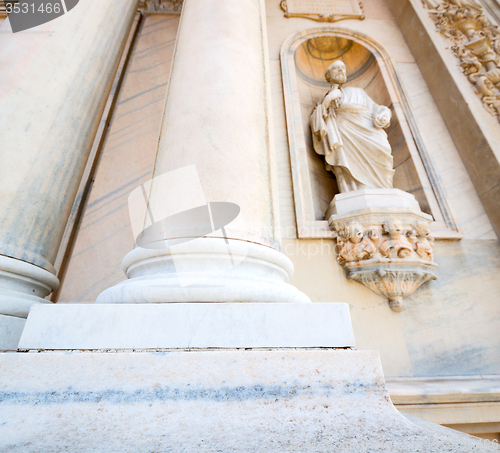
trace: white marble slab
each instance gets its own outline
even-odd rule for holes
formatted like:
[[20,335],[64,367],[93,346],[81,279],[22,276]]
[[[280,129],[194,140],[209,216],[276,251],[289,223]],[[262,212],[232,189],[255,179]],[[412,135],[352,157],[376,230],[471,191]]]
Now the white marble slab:
[[209,348],[309,347],[353,347],[355,343],[347,304],[341,303],[297,304],[270,303],[173,303],[169,304],[62,304],[32,308],[19,344],[19,349],[90,349]]

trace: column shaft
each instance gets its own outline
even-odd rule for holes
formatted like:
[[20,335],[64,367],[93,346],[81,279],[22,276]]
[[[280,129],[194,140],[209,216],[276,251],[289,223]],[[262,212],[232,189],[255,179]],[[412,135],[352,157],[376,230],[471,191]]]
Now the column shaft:
[[39,301],[58,286],[53,265],[66,224],[93,141],[138,4],[138,0],[85,0],[59,18],[35,28],[16,33],[9,30],[8,20],[3,24],[0,36],[0,121],[2,125],[0,168],[0,283],[0,314],[25,317],[31,303]]
[[[183,9],[164,112],[152,183],[142,186],[142,193],[148,196],[145,219],[134,232],[145,231],[136,248],[125,257],[123,265],[130,280],[104,292],[98,298],[99,303],[142,302],[308,302],[309,298],[287,283],[293,271],[293,264],[281,251],[275,226],[277,208],[274,204],[270,135],[270,104],[267,87],[268,82],[263,1],[258,0],[185,0]],[[206,202],[209,207],[212,231],[204,231],[201,217],[191,217],[183,223],[179,220],[190,210]],[[240,213],[234,218],[225,211],[226,206],[238,207]],[[131,194],[131,217],[144,218],[134,212],[135,197]]]

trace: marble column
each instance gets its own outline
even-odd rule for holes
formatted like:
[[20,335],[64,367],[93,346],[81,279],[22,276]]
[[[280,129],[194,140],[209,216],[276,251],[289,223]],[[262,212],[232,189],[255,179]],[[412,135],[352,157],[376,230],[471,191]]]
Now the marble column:
[[[97,299],[97,303],[227,302],[311,302],[307,297],[287,282],[293,272],[293,265],[283,252],[279,243],[272,137],[268,63],[264,3],[258,0],[185,0],[181,18],[161,129],[152,182],[144,185],[132,193],[129,204],[135,234],[138,239],[136,246],[123,260],[123,267],[129,279],[103,292]],[[203,216],[209,220],[210,229],[206,230]]]
[[91,147],[138,4],[138,0],[85,0],[62,16],[43,25],[21,32],[13,33],[7,20],[2,24],[0,37],[0,122],[2,126],[0,170],[0,349],[15,348],[31,304],[47,302],[44,298],[59,286],[53,265]]

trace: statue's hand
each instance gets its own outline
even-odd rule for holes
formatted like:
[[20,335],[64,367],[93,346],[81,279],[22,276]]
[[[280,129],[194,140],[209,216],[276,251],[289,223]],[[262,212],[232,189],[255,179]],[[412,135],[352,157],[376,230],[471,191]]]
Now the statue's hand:
[[336,88],[334,88],[325,98],[324,104],[327,109],[331,107],[333,105],[334,108],[338,108],[340,101],[342,95],[340,89]]
[[385,108],[383,110],[381,109],[378,111],[374,118],[374,125],[379,128],[387,128],[390,124],[391,115],[391,111],[389,109]]

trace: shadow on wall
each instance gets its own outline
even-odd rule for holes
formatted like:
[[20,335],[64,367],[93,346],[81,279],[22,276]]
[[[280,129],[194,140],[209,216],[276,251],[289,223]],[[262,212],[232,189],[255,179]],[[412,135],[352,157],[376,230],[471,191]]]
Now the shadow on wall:
[[325,169],[323,157],[316,154],[313,148],[309,119],[311,113],[315,105],[325,94],[329,88],[324,76],[326,69],[334,60],[342,60],[346,65],[348,77],[346,85],[363,88],[376,103],[390,107],[393,114],[391,125],[386,131],[392,148],[395,168],[394,187],[413,194],[419,203],[423,212],[431,214],[431,210],[409,150],[398,118],[394,110],[394,105],[374,54],[361,44],[343,37],[333,36],[318,36],[305,41],[298,46],[294,54],[302,117],[310,170],[316,220],[323,220],[325,211],[338,190],[335,177]]

